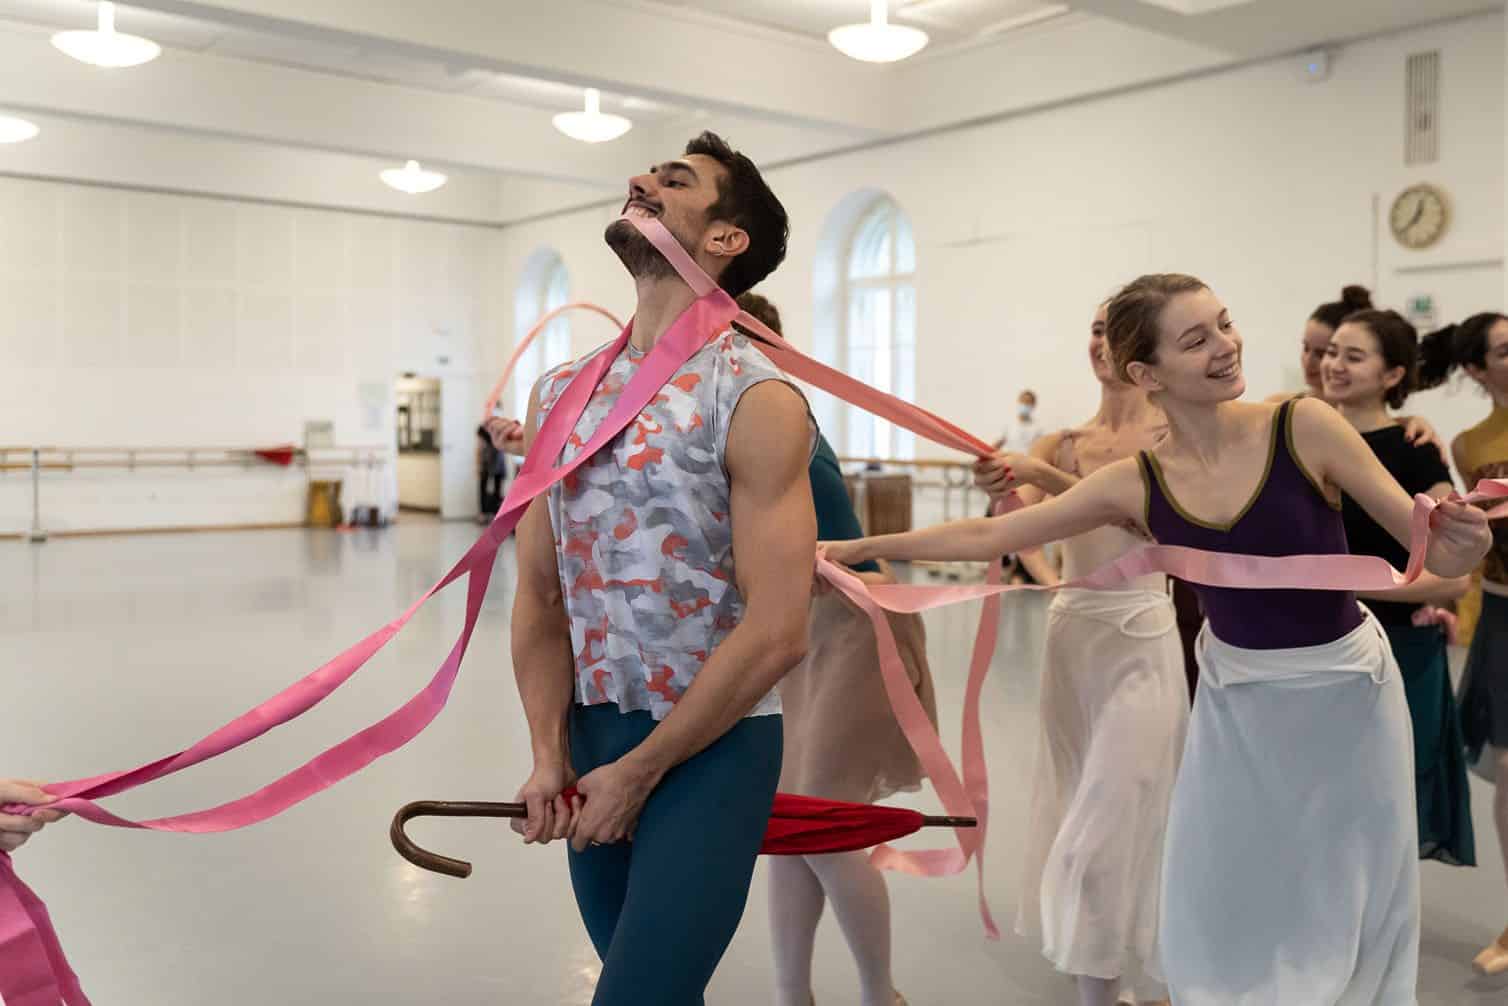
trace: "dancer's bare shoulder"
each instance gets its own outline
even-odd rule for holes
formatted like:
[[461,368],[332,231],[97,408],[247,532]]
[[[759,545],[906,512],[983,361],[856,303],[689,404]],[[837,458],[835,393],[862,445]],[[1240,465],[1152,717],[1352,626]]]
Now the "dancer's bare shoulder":
[[1146,491],[1140,463],[1134,454],[1107,462],[1082,480],[1073,490],[1089,498],[1104,523],[1140,522],[1143,516]]
[[1091,424],[1069,431],[1060,454],[1059,468],[1084,477],[1125,459],[1134,459],[1139,452],[1153,450],[1166,438],[1168,431],[1166,420],[1160,417],[1155,423],[1141,424],[1114,429],[1100,424]]
[[1071,438],[1073,431],[1069,429],[1061,429],[1040,436],[1031,446],[1028,452],[1030,456],[1037,458],[1058,467],[1057,460],[1066,440]]

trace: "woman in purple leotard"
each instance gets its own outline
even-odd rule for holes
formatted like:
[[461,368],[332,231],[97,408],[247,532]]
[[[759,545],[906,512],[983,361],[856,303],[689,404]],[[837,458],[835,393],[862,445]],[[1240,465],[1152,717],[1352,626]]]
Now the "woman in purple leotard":
[[[1181,1006],[1323,1002],[1340,1006],[1411,1006],[1415,1003],[1419,928],[1412,758],[1403,688],[1385,637],[1349,592],[1301,590],[1245,590],[1198,587],[1208,620],[1200,641],[1201,679],[1166,835],[1161,947],[1171,998]],[[1121,290],[1109,307],[1108,338],[1119,375],[1148,391],[1169,417],[1169,436],[1154,451],[1102,468],[1059,497],[1006,516],[968,520],[902,534],[826,544],[828,557],[847,564],[872,559],[982,560],[1127,519],[1140,523],[1157,541],[1226,552],[1278,556],[1347,552],[1338,504],[1343,491],[1400,541],[1408,541],[1412,502],[1351,426],[1323,402],[1307,399],[1281,405],[1243,403],[1242,341],[1228,310],[1207,286],[1190,276],[1162,274],[1142,277]],[[1482,512],[1445,502],[1437,508],[1424,565],[1439,576],[1463,576],[1486,554],[1491,538]]]

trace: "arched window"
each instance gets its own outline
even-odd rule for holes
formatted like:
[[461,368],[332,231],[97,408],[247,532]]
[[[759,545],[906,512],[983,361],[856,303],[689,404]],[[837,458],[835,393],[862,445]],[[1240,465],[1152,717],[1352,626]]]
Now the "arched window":
[[[867,189],[848,194],[828,215],[819,238],[814,274],[813,347],[818,358],[874,386],[913,401],[916,393],[916,250],[910,222],[896,202],[883,192]],[[820,392],[813,399],[814,411],[824,431],[844,457],[914,458],[914,435]]]
[[[549,249],[541,249],[532,255],[526,267],[516,295],[514,329],[514,338],[521,341],[546,313],[567,303],[570,293],[568,272],[558,254]],[[522,419],[533,387],[546,370],[570,360],[571,354],[569,316],[562,315],[552,321],[523,354],[513,375],[511,392],[512,414]]]
[[[852,227],[846,249],[846,267],[842,272],[842,368],[860,380],[910,401],[915,399],[916,343],[916,256],[911,224],[899,206],[886,195],[872,199]],[[914,456],[914,435],[870,414],[849,406],[844,441],[848,456],[908,459]]]

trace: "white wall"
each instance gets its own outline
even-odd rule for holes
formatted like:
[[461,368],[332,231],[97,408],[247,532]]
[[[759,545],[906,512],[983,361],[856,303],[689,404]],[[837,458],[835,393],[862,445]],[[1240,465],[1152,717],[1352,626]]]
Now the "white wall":
[[[469,415],[480,410],[476,365],[490,232],[470,227],[182,196],[156,196],[73,184],[0,178],[0,443],[76,446],[254,446],[301,441],[306,419],[333,419],[338,445],[391,447],[395,439],[391,389],[399,372],[415,371],[445,379],[446,390]],[[162,499],[183,497],[178,478],[121,473],[109,480],[104,504],[82,478],[61,474],[49,478],[43,522],[51,529],[277,522],[300,519],[304,507],[301,476],[253,489],[224,487],[202,503],[160,520]],[[30,492],[20,477],[0,478],[0,532],[18,531],[29,523]],[[347,486],[344,501],[393,505],[397,474],[389,464],[381,487]],[[445,497],[448,516],[474,512],[474,488],[460,483]],[[472,466],[470,435],[454,439],[456,478],[464,483]]]
[[[791,340],[810,348],[813,266],[824,219],[850,191],[871,187],[889,192],[913,218],[919,253],[919,401],[983,436],[996,434],[1022,386],[1034,387],[1050,424],[1077,422],[1090,414],[1097,396],[1083,357],[1094,304],[1139,272],[1173,270],[1200,274],[1226,300],[1245,336],[1251,396],[1296,385],[1298,340],[1307,314],[1349,282],[1371,283],[1375,250],[1379,302],[1399,305],[1409,296],[1433,293],[1442,319],[1502,305],[1504,237],[1504,32],[1501,15],[1495,13],[1344,47],[1325,83],[1303,83],[1292,61],[1275,61],[770,172],[768,177],[792,214],[791,257],[763,290],[780,305]],[[503,230],[498,257],[499,295],[511,290],[526,257],[541,244],[557,248],[571,272],[574,296],[628,312],[633,292],[599,235],[613,211],[595,209]],[[1432,180],[1450,192],[1456,213],[1450,233],[1434,250],[1408,253],[1392,244],[1382,219],[1380,245],[1374,247],[1374,196],[1384,212],[1395,193],[1414,180]],[[1442,51],[1441,157],[1437,164],[1412,169],[1403,165],[1404,67],[1407,54],[1435,47]],[[1473,392],[1440,391],[1417,397],[1410,407],[1426,414],[1448,434],[1477,420],[1483,407]],[[606,328],[590,318],[572,327],[577,350],[603,342]]]
[[[888,191],[912,217],[920,252],[918,400],[983,435],[995,435],[1021,386],[1035,387],[1050,425],[1082,420],[1096,396],[1082,357],[1092,305],[1139,271],[1176,269],[1203,275],[1232,308],[1245,336],[1252,395],[1295,385],[1298,334],[1309,311],[1349,281],[1373,282],[1384,304],[1432,293],[1443,319],[1504,304],[1505,101],[1503,16],[1490,14],[1342,48],[1328,82],[1304,84],[1289,61],[1274,61],[769,172],[795,223],[789,260],[764,290],[781,305],[791,339],[810,348],[815,256],[825,220],[846,195],[862,188]],[[0,177],[0,444],[247,446],[299,440],[305,419],[333,419],[340,444],[391,446],[393,378],[406,370],[444,380],[447,423],[443,512],[454,517],[474,512],[471,421],[513,342],[513,298],[526,260],[542,245],[557,249],[571,273],[573,299],[593,300],[627,317],[633,292],[600,236],[615,208],[585,210],[497,231],[360,214]],[[99,483],[66,473],[49,478],[44,522],[54,529],[175,523],[258,523],[299,519],[303,480],[261,473],[270,484],[121,476]],[[1404,57],[1430,47],[1442,50],[1441,161],[1418,170],[1402,165]],[[1454,226],[1439,247],[1422,253],[1397,249],[1373,210],[1415,179],[1443,185],[1453,198]],[[1476,420],[1484,408],[1474,392],[1437,391],[1412,403],[1449,434]],[[0,475],[0,532],[22,530],[30,519],[25,479]],[[595,315],[572,317],[573,349],[581,353],[613,334]],[[503,185],[500,199],[541,206],[542,192]],[[396,465],[384,475],[383,504],[395,503]]]

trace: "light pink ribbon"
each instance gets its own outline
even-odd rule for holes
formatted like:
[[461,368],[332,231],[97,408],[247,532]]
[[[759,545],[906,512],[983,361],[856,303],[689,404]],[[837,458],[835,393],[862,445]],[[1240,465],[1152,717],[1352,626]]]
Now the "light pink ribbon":
[[[986,598],[968,675],[963,713],[962,778],[949,757],[940,738],[915,693],[886,618],[881,611],[883,595],[819,556],[816,572],[868,615],[876,635],[882,681],[899,725],[949,815],[976,817],[978,827],[954,829],[956,848],[901,851],[884,844],[873,851],[871,860],[883,868],[925,877],[959,873],[974,858],[978,874],[978,897],[982,921],[991,939],[999,937],[984,891],[983,854],[988,824],[988,775],[983,746],[980,704],[998,633],[999,599]],[[992,446],[955,425],[919,407],[871,387],[805,355],[749,313],[740,311],[734,321],[764,343],[765,352],[783,371],[941,445],[982,459],[993,455]],[[704,296],[718,287],[657,218],[624,217],[644,235],[698,295]],[[999,562],[991,566],[989,582],[999,584]],[[1013,498],[1005,505],[1013,508],[1020,503]]]
[[599,314],[613,324],[614,328],[620,330],[626,327],[617,317],[603,307],[587,302],[572,302],[553,309],[538,319],[534,325],[515,347],[506,362],[503,372],[485,399],[481,417],[484,423],[492,417],[493,411],[506,390],[508,382],[518,365],[524,353],[543,332],[550,322],[572,310],[583,310]]
[[1443,630],[1448,645],[1458,645],[1459,638],[1458,616],[1450,610],[1426,604],[1415,610],[1411,617],[1411,624],[1417,627],[1438,626]]

